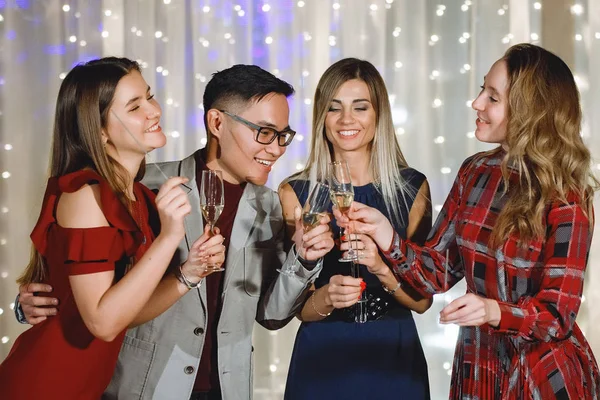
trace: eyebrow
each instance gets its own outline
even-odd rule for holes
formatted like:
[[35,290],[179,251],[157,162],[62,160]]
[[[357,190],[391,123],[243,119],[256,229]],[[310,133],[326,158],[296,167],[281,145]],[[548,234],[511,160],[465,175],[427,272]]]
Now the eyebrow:
[[[352,104],[362,102],[366,102],[370,103],[370,100],[366,99],[355,99],[351,102],[354,103]],[[342,101],[337,99],[332,99],[332,103],[333,102],[337,103],[342,104]]]
[[[141,96],[137,96],[131,99],[126,103],[125,107],[127,107],[131,104],[137,101],[141,98]],[[151,89],[149,85],[148,84],[146,93],[150,92]]]
[[[274,130],[278,130],[277,126],[274,124],[263,120],[256,122],[256,125],[262,126],[274,129]],[[288,125],[283,129],[282,128],[281,132],[291,129],[289,125]]]
[[[488,84],[487,88],[492,91],[492,92],[498,96],[500,95],[499,91],[492,86],[489,86]],[[484,76],[484,87],[486,87],[485,82],[485,80],[487,76],[488,75]]]

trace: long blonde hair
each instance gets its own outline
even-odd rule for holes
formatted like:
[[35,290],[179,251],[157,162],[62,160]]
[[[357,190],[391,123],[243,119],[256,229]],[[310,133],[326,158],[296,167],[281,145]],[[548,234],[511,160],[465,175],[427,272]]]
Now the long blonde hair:
[[[49,169],[51,177],[59,177],[69,173],[88,168],[95,171],[106,180],[121,202],[130,210],[131,203],[126,193],[128,184],[128,173],[119,163],[107,154],[102,143],[101,132],[107,126],[108,116],[119,80],[133,71],[141,72],[137,62],[125,58],[107,57],[76,66],[69,73],[62,82],[57,99],[50,164]],[[43,281],[47,273],[44,259],[32,244],[29,264],[17,281],[19,285]],[[142,162],[134,181],[140,181],[145,171],[145,161]]]
[[376,116],[376,127],[373,141],[369,144],[370,156],[370,174],[374,180],[375,186],[383,196],[388,212],[394,222],[400,225],[408,225],[408,221],[404,221],[400,209],[401,202],[408,205],[408,198],[413,199],[417,195],[402,178],[401,171],[408,166],[396,139],[388,93],[383,79],[375,67],[367,61],[351,58],[345,58],[333,64],[324,73],[317,84],[313,108],[312,134],[309,157],[304,170],[284,180],[282,185],[294,179],[308,179],[312,183],[317,180],[326,180],[329,172],[329,165],[333,160],[333,151],[332,144],[327,140],[325,122],[331,102],[341,85],[350,80],[357,79],[363,81],[367,85]]
[[[508,49],[502,59],[507,65],[509,87],[508,93],[507,132],[506,140],[508,151],[501,165],[505,187],[509,195],[496,223],[491,242],[498,244],[514,233],[523,242],[533,239],[539,239],[545,236],[544,214],[548,205],[557,200],[566,204],[568,194],[575,194],[593,226],[593,193],[599,185],[592,173],[590,153],[580,136],[582,116],[577,86],[569,68],[558,56],[538,46],[527,44],[518,44]],[[517,170],[519,179],[509,185],[510,167]]]

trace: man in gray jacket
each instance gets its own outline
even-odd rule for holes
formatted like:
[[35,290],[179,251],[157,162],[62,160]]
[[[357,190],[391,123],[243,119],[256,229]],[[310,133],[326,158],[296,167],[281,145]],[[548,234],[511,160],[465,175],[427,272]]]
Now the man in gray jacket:
[[[252,333],[254,320],[269,329],[282,328],[299,309],[309,288],[321,269],[321,258],[333,247],[333,239],[325,217],[320,226],[303,235],[300,221],[296,225],[295,245],[287,254],[283,251],[285,224],[277,194],[264,186],[274,162],[284,154],[295,133],[288,125],[289,109],[287,98],[294,93],[290,85],[256,66],[237,65],[215,74],[207,85],[204,96],[205,124],[208,134],[207,147],[180,161],[148,165],[143,183],[152,189],[158,189],[167,176],[184,176],[190,179],[186,185],[192,205],[192,211],[185,221],[186,235],[174,257],[172,272],[179,280],[162,303],[166,311],[154,319],[129,330],[122,346],[114,376],[105,394],[105,399],[207,399],[244,400],[252,398],[252,378],[253,360]],[[202,279],[198,277],[182,277],[178,267],[186,260],[190,247],[202,233],[204,225],[199,203],[199,189],[202,171],[207,169],[223,171],[225,207],[216,224],[224,238],[227,251],[223,272],[213,273]],[[21,304],[28,322],[37,322],[52,312],[36,306],[51,303],[51,298],[32,297],[30,293],[44,288],[20,288]],[[293,275],[276,273],[279,268],[297,270]]]

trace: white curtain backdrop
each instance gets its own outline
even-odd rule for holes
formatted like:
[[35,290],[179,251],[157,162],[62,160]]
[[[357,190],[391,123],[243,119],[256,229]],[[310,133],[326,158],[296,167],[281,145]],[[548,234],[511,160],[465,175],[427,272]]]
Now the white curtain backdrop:
[[[533,42],[555,49],[571,64],[580,87],[585,118],[582,134],[597,159],[600,153],[600,0],[435,0],[33,0],[0,0],[0,361],[6,356],[17,335],[27,327],[15,323],[12,310],[17,288],[15,280],[29,258],[29,234],[37,218],[45,185],[55,102],[61,79],[78,62],[108,55],[121,55],[141,61],[144,75],[163,108],[163,126],[168,135],[168,145],[149,156],[149,162],[183,158],[205,144],[206,135],[203,124],[202,93],[212,73],[238,63],[257,64],[294,85],[297,94],[292,98],[290,124],[299,134],[282,159],[275,166],[268,185],[275,189],[281,180],[303,166],[307,157],[314,90],[321,73],[334,61],[351,56],[368,59],[380,70],[388,86],[398,138],[410,165],[425,173],[430,183],[434,208],[439,211],[462,160],[473,153],[490,148],[473,138],[475,114],[469,106],[490,66],[512,43]],[[464,284],[437,298],[429,312],[415,317],[427,358],[433,399],[447,399],[451,361],[458,327],[438,325],[438,313],[448,301],[464,293]],[[255,399],[281,399],[297,324],[294,320],[286,329],[271,333],[257,326],[255,333]],[[594,251],[588,267],[585,297],[578,320],[596,352],[600,356],[600,327],[590,322],[600,317],[600,310],[589,305],[600,303],[600,254]]]

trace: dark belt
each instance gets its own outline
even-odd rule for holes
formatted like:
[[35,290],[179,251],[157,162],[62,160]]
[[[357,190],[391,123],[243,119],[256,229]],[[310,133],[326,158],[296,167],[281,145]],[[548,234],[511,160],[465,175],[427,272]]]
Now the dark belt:
[[191,397],[190,395],[190,400],[222,400],[221,394],[220,391],[216,390],[212,390],[208,392],[192,392]]
[[[367,315],[367,321],[372,321],[377,320],[385,316],[390,311],[400,307],[393,297],[382,290],[374,289],[367,289],[366,309]],[[334,310],[331,316],[325,320],[336,321],[354,322],[357,309],[354,305],[347,308]]]

